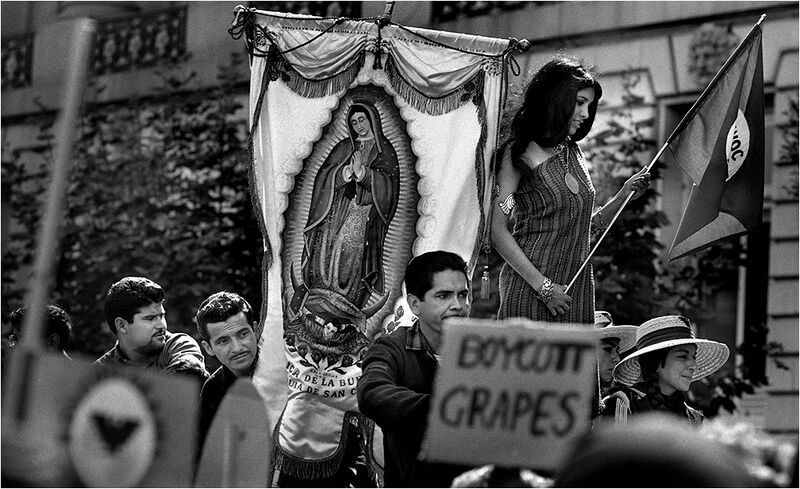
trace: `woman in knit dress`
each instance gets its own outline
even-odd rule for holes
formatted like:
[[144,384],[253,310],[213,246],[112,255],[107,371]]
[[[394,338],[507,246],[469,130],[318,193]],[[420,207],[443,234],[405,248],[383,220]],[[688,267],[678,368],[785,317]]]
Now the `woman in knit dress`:
[[595,192],[584,157],[576,142],[584,138],[592,126],[602,89],[595,76],[577,61],[560,57],[545,64],[534,76],[526,91],[524,102],[512,121],[510,140],[504,146],[497,176],[491,228],[493,245],[506,262],[500,273],[500,301],[499,318],[524,317],[541,321],[593,324],[594,320],[594,290],[591,266],[587,266],[567,294],[566,286],[589,254],[591,228],[603,229],[632,190],[637,198],[649,185],[650,175],[644,169],[629,178],[618,193],[605,205],[594,211]]

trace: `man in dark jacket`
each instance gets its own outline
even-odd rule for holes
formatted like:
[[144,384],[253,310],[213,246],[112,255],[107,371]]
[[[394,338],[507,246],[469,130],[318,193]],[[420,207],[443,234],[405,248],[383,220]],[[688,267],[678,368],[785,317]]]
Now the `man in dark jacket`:
[[252,377],[257,361],[258,347],[252,308],[246,300],[237,294],[228,292],[218,292],[207,298],[199,307],[195,318],[202,345],[206,353],[217,358],[222,364],[203,385],[201,392],[199,449],[202,444],[223,398],[238,377]]
[[357,395],[360,411],[375,422],[383,430],[385,467],[384,479],[386,487],[449,487],[453,478],[471,467],[428,463],[417,459],[426,427],[434,378],[439,362],[437,356],[441,340],[442,322],[448,317],[466,317],[469,312],[469,284],[466,264],[462,258],[451,252],[435,251],[414,257],[406,268],[405,279],[408,305],[418,319],[411,327],[401,327],[390,334],[380,337],[366,354],[362,366],[363,372],[357,387]]

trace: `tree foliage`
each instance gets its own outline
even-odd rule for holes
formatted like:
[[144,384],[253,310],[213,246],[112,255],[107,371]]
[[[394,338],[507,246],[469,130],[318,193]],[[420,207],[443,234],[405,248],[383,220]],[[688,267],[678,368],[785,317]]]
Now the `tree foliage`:
[[[660,311],[666,302],[672,302],[672,297],[665,297],[669,289],[657,287],[663,270],[658,267],[662,245],[656,240],[656,230],[667,223],[665,215],[655,208],[655,183],[659,178],[659,167],[655,166],[651,171],[651,187],[639,198],[628,203],[601,243],[592,260],[595,274],[596,309],[610,311],[618,324],[638,324]],[[627,179],[650,161],[656,142],[651,134],[655,123],[654,117],[637,118],[635,109],[644,105],[643,97],[635,93],[634,89],[641,79],[639,74],[631,72],[622,77],[622,105],[611,113],[606,127],[591,134],[583,146],[591,169],[592,178],[596,188],[596,204],[601,205],[611,199],[619,190]],[[607,224],[612,219],[612,215],[603,215]]]
[[[235,56],[229,65],[220,70],[220,84],[209,91],[188,91],[186,86],[193,75],[181,78],[168,71],[164,75],[163,97],[130,101],[124,104],[89,106],[83,118],[74,156],[66,208],[54,299],[68,308],[76,325],[74,349],[95,356],[111,346],[114,340],[106,328],[101,306],[108,286],[125,275],[149,276],[165,288],[169,329],[195,333],[192,318],[198,304],[208,295],[224,288],[244,295],[258,312],[261,301],[261,235],[252,208],[248,186],[247,128],[233,91],[242,60]],[[13,237],[27,253],[6,253],[3,265],[18,268],[30,262],[38,203],[36,197],[46,183],[41,174],[30,177],[12,161],[2,164],[10,176],[37,181],[14,193],[12,204],[13,218],[23,223],[28,235]],[[44,148],[45,162],[50,149]]]

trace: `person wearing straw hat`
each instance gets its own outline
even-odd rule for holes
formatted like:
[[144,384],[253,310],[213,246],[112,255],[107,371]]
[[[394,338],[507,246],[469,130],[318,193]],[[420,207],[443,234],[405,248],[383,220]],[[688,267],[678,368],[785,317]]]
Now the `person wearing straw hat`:
[[620,362],[621,352],[630,350],[635,347],[637,327],[632,325],[615,325],[608,311],[595,311],[595,333],[599,342],[597,353],[600,392],[602,396],[608,396],[613,382],[613,369]]
[[701,424],[703,417],[702,412],[686,405],[685,394],[689,389],[692,382],[703,378],[715,372],[724,365],[731,353],[725,344],[710,340],[695,338],[689,319],[674,314],[651,319],[642,324],[636,331],[636,351],[623,359],[613,370],[614,379],[627,387],[604,399],[605,405],[615,407],[604,411],[605,416],[614,416],[616,424],[626,424],[628,415],[652,412],[666,412],[688,418],[692,424]]

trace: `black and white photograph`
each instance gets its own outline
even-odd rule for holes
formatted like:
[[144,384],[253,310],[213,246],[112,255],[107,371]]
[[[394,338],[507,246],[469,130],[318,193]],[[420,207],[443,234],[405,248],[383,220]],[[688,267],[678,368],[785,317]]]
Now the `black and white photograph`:
[[2,356],[0,363],[0,484],[4,487],[798,487],[800,440],[800,197],[799,185],[800,5],[795,1],[570,0],[562,1],[34,1],[0,1],[2,55],[0,213]]

